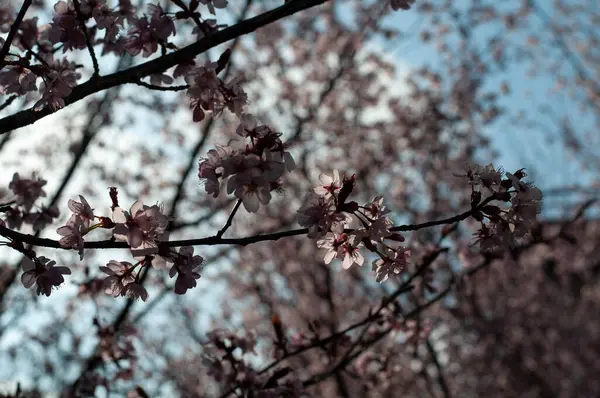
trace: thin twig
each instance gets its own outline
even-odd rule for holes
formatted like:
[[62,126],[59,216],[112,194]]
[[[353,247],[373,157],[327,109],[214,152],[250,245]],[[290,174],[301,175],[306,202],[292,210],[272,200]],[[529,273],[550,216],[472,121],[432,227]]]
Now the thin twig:
[[451,393],[444,375],[442,367],[437,357],[437,354],[429,338],[427,338],[426,343],[427,348],[430,355],[436,367],[438,375],[437,374],[438,381],[443,392],[445,398],[451,398]]
[[242,199],[238,199],[227,220],[224,226],[217,232],[216,237],[220,239],[223,235],[231,225],[233,219],[239,208],[242,203]]
[[5,59],[9,52],[12,42],[25,15],[28,9],[32,5],[32,0],[24,0],[23,4],[11,28],[4,44],[0,50],[0,71],[6,64]]
[[93,66],[94,71],[92,77],[94,79],[99,77],[99,66],[97,58],[91,40],[88,30],[86,26],[84,18],[80,8],[79,0],[73,0],[73,4],[75,9],[80,26],[84,34],[86,41],[86,45],[89,53],[92,60]]
[[11,105],[18,96],[16,95],[12,95],[1,105],[0,106],[0,111],[4,110],[7,107]]

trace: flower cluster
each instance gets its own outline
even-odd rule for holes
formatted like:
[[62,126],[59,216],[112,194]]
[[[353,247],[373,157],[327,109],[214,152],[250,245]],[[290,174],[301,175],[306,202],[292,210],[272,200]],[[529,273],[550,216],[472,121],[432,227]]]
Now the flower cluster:
[[77,13],[72,2],[58,1],[54,7],[55,14],[49,28],[44,32],[50,42],[55,44],[59,43],[63,43],[63,52],[78,49],[82,49],[86,47],[86,37],[81,27]]
[[176,33],[174,22],[170,17],[166,15],[162,8],[158,5],[149,4],[148,6],[150,13],[150,19],[146,16],[134,19],[133,26],[129,31],[129,37],[126,42],[126,47],[129,54],[134,56],[142,52],[143,57],[148,57],[158,50],[159,44],[165,46],[168,38]]
[[64,282],[64,275],[72,274],[69,268],[63,266],[55,267],[56,262],[45,257],[41,256],[39,257],[25,258],[22,263],[22,268],[24,272],[21,277],[21,281],[25,288],[31,288],[34,284],[38,284],[36,290],[37,295],[43,294],[49,297],[53,286],[58,286]]
[[68,96],[76,85],[77,81],[82,75],[77,72],[75,63],[63,59],[63,61],[49,62],[48,70],[43,77],[43,82],[40,86],[39,90],[43,97],[35,104],[34,109],[39,111],[47,106],[54,110],[60,109],[65,106],[64,97]]
[[205,119],[205,112],[211,112],[215,115],[220,115],[226,108],[236,115],[241,116],[244,108],[248,101],[247,96],[240,84],[240,78],[236,77],[226,83],[217,76],[220,71],[224,67],[218,62],[208,62],[204,65],[190,70],[185,78],[190,87],[187,91],[187,96],[190,97],[190,109],[192,109],[194,123]]
[[85,198],[80,195],[81,202],[77,202],[69,199],[68,206],[73,213],[65,225],[57,229],[57,233],[63,237],[59,242],[62,247],[69,248],[75,248],[77,249],[81,259],[83,259],[84,251],[84,241],[83,236],[89,232],[90,224],[94,219],[93,209],[89,205]]
[[42,189],[47,182],[34,174],[30,179],[21,178],[18,173],[14,173],[12,181],[9,184],[9,190],[13,192],[6,192],[0,196],[0,212],[4,213],[4,219],[0,219],[0,223],[7,226],[9,228],[20,229],[23,223],[30,224],[35,231],[39,231],[52,222],[54,218],[59,217],[59,212],[57,206],[46,207],[42,205],[39,209],[35,210],[35,202],[42,197],[46,197],[46,192]]
[[[541,212],[541,208],[543,196],[542,192],[530,182],[523,182],[522,179],[527,176],[523,169],[518,170],[513,174],[495,168],[491,164],[484,167],[478,165],[468,169],[466,176],[472,187],[471,202],[473,217],[481,223],[481,227],[476,235],[482,251],[493,251],[507,247],[514,247],[517,239],[525,237],[537,219],[537,215]],[[481,206],[483,195],[489,195],[490,198],[510,205],[501,207],[494,205],[485,205]]]
[[[386,216],[389,212],[383,204],[383,197],[379,196],[363,206],[359,206],[355,201],[347,201],[355,186],[355,177],[340,176],[338,171],[334,169],[332,177],[321,173],[320,180],[322,185],[316,187],[306,195],[306,200],[297,213],[298,224],[308,228],[310,238],[317,239],[317,246],[325,250],[324,262],[328,264],[335,258],[341,260],[344,269],[348,269],[354,264],[363,265],[364,258],[359,249],[364,246],[370,251],[377,254],[379,258],[373,261],[373,270],[376,274],[377,281],[382,282],[388,279],[390,275],[401,273],[406,267],[411,251],[402,246],[394,247],[390,245],[383,240],[403,242],[404,238],[399,234],[391,231],[392,221]],[[361,227],[353,230],[347,230],[354,217],[360,222]]]
[[128,262],[111,260],[105,267],[101,265],[100,270],[109,276],[104,280],[105,293],[113,296],[114,297],[124,296],[135,299],[140,298],[144,301],[148,299],[148,294],[146,290],[139,281],[140,272],[134,273],[137,267],[141,262],[134,265]]
[[228,179],[226,186],[227,193],[232,193],[241,200],[246,210],[252,213],[258,211],[260,204],[267,205],[271,199],[271,192],[281,188],[280,179],[285,171],[292,171],[295,167],[295,162],[280,138],[281,134],[274,131],[268,126],[259,124],[252,115],[244,114],[241,118],[242,122],[236,132],[250,141],[243,149],[237,150],[230,147],[218,147],[209,151],[207,158],[202,159],[199,166],[199,177],[205,184],[205,191],[215,197],[219,195],[221,184]]
[[158,241],[164,240],[168,225],[168,219],[163,213],[162,206],[156,205],[150,206],[144,205],[139,199],[131,207],[129,212],[123,210],[122,208],[118,207],[113,210],[113,220],[115,224],[113,234],[116,239],[122,241],[126,241],[132,250],[132,254],[136,257],[144,257],[147,255],[158,253]]

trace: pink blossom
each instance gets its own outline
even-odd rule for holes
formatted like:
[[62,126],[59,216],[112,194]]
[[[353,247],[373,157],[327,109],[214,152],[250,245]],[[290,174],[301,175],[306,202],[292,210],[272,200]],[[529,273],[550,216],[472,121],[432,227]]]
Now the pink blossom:
[[9,184],[9,189],[11,189],[16,196],[16,203],[23,206],[26,211],[29,211],[32,207],[35,201],[40,197],[45,197],[47,193],[41,188],[48,182],[40,178],[33,174],[31,179],[21,179],[18,173],[14,173],[12,181]]
[[165,43],[168,37],[175,34],[175,26],[172,19],[166,15],[160,6],[152,4],[148,6],[151,13],[151,19],[149,20],[145,17],[133,19],[133,27],[128,31],[129,36],[126,42],[126,47],[129,54],[133,56],[138,54],[143,50],[143,57],[148,57],[157,51],[159,43]]
[[112,260],[105,266],[101,266],[100,270],[108,276],[103,282],[105,290],[105,293],[117,297],[123,294],[123,290],[126,286],[135,282],[135,277],[132,272],[133,266],[130,262],[120,262]]
[[94,220],[93,210],[87,201],[83,196],[79,195],[80,201],[82,202],[78,202],[70,199],[68,202],[68,206],[70,210],[74,213],[74,215],[80,218],[85,222],[89,223]]
[[145,302],[149,296],[146,290],[141,284],[137,283],[130,283],[123,288],[121,294],[129,298],[134,300],[141,299]]
[[316,194],[314,191],[309,191],[306,196],[304,203],[297,212],[297,220],[300,225],[309,229],[308,237],[312,239],[319,238],[326,235],[331,226],[332,216],[335,212],[335,204],[332,197],[327,197]]
[[26,48],[33,48],[37,42],[39,33],[37,23],[39,17],[34,17],[34,18],[23,20],[19,27],[20,34],[19,37],[19,41],[20,47],[26,46]]
[[22,267],[24,272],[21,277],[21,281],[25,288],[30,288],[35,282],[37,285],[36,291],[37,295],[43,294],[49,297],[53,286],[58,286],[64,282],[64,277],[62,276],[72,274],[69,268],[64,266],[58,267],[54,267],[56,262],[45,257],[41,256],[33,259],[27,258],[23,260]]
[[67,96],[71,93],[73,87],[77,86],[77,80],[81,77],[80,73],[76,72],[76,64],[63,59],[64,60],[52,62],[50,66],[53,68],[49,71],[45,80],[40,86],[39,90],[43,97],[35,104],[34,108],[37,112],[47,106],[54,110],[61,109],[65,103],[63,98]]
[[202,276],[197,272],[201,269],[204,259],[198,255],[193,255],[195,249],[191,246],[185,246],[180,248],[179,253],[174,258],[174,264],[169,273],[170,277],[174,277],[177,273],[177,279],[175,285],[175,294],[185,294],[187,290],[196,286],[197,284],[196,280]]
[[23,221],[32,225],[32,228],[36,231],[40,231],[48,225],[52,223],[54,218],[57,218],[60,214],[57,206],[53,205],[52,207],[48,208],[42,205],[40,211],[26,214]]
[[36,80],[37,82],[37,76],[26,67],[18,66],[4,68],[0,73],[0,93],[7,94],[12,94],[23,95],[28,92],[37,90]]
[[67,248],[73,248],[77,249],[80,256],[80,260],[82,260],[84,255],[84,241],[83,237],[88,231],[88,224],[81,218],[76,215],[71,216],[66,225],[59,228],[55,231],[60,235],[63,236],[59,242],[62,247]]
[[270,186],[264,176],[262,171],[257,168],[252,168],[236,175],[229,180],[228,185],[228,193],[233,192],[238,199],[241,199],[245,209],[250,213],[254,213],[258,211],[260,204],[267,205],[271,199]]
[[119,208],[115,208],[113,212],[113,220],[116,224],[113,234],[116,239],[127,242],[132,249],[142,249],[157,248],[157,242],[165,232],[168,225],[168,218],[162,214],[162,209],[158,205],[146,206],[139,199],[131,207],[129,213]]
[[324,239],[317,241],[317,246],[327,250],[323,260],[327,265],[335,258],[342,260],[342,265],[344,269],[348,269],[355,263],[361,266],[364,262],[364,258],[358,249],[360,242],[355,245],[356,237],[355,235],[348,236],[345,232],[338,236],[332,233],[328,233]]
[[325,174],[321,173],[318,179],[321,181],[322,185],[314,188],[315,193],[326,196],[332,195],[341,188],[341,181],[340,176],[338,170],[333,170],[333,176],[329,176]]
[[376,278],[377,282],[381,283],[387,280],[389,276],[403,272],[408,264],[411,251],[401,246],[395,249],[387,248],[383,249],[382,257],[372,262],[372,269],[376,274]]
[[86,40],[85,35],[78,20],[76,12],[72,4],[68,4],[64,1],[60,1],[55,4],[54,9],[56,13],[53,18],[53,21],[50,25],[50,30],[45,32],[52,43],[64,43],[63,53],[75,49],[82,49],[86,47]]

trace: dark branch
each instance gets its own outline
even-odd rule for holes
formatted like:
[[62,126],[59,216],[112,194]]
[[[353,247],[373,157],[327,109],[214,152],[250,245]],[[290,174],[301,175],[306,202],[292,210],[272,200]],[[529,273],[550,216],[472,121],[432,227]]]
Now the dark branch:
[[75,9],[80,26],[84,34],[86,41],[86,45],[89,53],[92,60],[93,68],[94,70],[92,78],[96,78],[99,77],[99,66],[98,62],[91,40],[87,27],[86,27],[84,18],[81,12],[80,7],[79,0],[73,0],[73,4]]
[[[301,11],[324,3],[329,0],[295,0],[287,3],[282,6],[217,32],[201,39],[195,43],[174,52],[125,70],[101,77],[81,84],[73,88],[71,94],[64,98],[65,107],[97,92],[121,85],[138,81],[143,77],[162,72],[174,66],[192,59],[196,56],[210,49],[235,38],[252,32],[266,25]],[[29,125],[55,112],[47,107],[39,111],[35,111],[31,108],[6,117],[0,120],[0,134]]]
[[0,50],[0,71],[6,64],[5,59],[9,52],[12,42],[25,15],[28,9],[32,5],[32,0],[24,0],[23,4],[10,30],[5,42],[3,46]]

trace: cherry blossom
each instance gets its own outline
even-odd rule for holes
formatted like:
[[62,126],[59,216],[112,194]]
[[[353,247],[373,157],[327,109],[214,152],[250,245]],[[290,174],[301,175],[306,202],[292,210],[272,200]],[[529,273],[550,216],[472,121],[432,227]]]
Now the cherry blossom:
[[197,286],[196,280],[200,278],[199,272],[203,264],[204,260],[201,256],[193,254],[195,249],[191,246],[185,246],[180,248],[179,252],[173,259],[174,262],[172,267],[169,272],[170,277],[173,277],[177,274],[174,293],[179,294],[185,294],[187,290]]
[[115,208],[113,212],[113,220],[116,225],[113,233],[116,239],[127,242],[133,249],[157,249],[157,242],[164,234],[168,225],[168,218],[162,213],[162,209],[158,205],[146,206],[139,199],[131,207],[129,213],[120,208]]
[[77,249],[80,256],[80,260],[82,260],[84,255],[84,241],[83,237],[88,231],[88,223],[80,217],[74,215],[68,220],[66,225],[59,228],[56,231],[59,235],[63,236],[59,242],[62,247],[69,248],[73,248]]
[[9,189],[11,189],[16,196],[16,203],[23,206],[26,211],[29,211],[32,207],[34,203],[38,198],[47,196],[46,195],[45,191],[41,188],[48,182],[40,178],[33,174],[31,179],[24,179],[20,178],[19,174],[15,173],[12,180],[9,185]]
[[157,51],[160,44],[164,45],[169,37],[176,33],[173,21],[162,9],[159,5],[149,4],[148,8],[151,14],[150,21],[146,16],[134,19],[133,26],[129,31],[129,38],[127,39],[126,46],[128,53],[133,56],[138,54],[143,51],[142,56],[147,57],[151,55]]
[[135,277],[133,274],[133,265],[128,262],[111,260],[106,266],[101,266],[100,270],[108,276],[103,282],[106,294],[109,294],[115,297],[122,295],[126,286],[135,282]]
[[83,222],[88,224],[94,220],[93,210],[90,206],[87,201],[83,196],[79,195],[80,202],[75,201],[70,199],[68,202],[69,209],[73,212],[76,217],[81,219]]
[[338,170],[333,170],[333,176],[329,176],[325,174],[321,173],[319,179],[323,185],[314,188],[315,193],[322,195],[328,196],[332,195],[341,189],[341,181],[340,176]]
[[43,31],[50,41],[54,43],[64,43],[63,52],[75,49],[82,49],[86,47],[86,38],[84,33],[81,29],[74,6],[64,1],[58,1],[54,7],[55,14],[49,30]]
[[61,285],[64,281],[63,275],[67,275],[71,274],[70,268],[62,266],[55,267],[56,262],[45,257],[41,256],[33,259],[27,258],[22,262],[22,268],[24,272],[21,277],[21,281],[25,288],[30,288],[35,283],[37,284],[36,293],[39,295],[43,294],[50,297],[52,287]]
[[401,273],[406,270],[411,252],[411,251],[401,246],[393,249],[385,247],[381,257],[373,261],[372,266],[373,266],[372,270],[376,273],[376,280],[380,283],[384,282],[392,275]]

